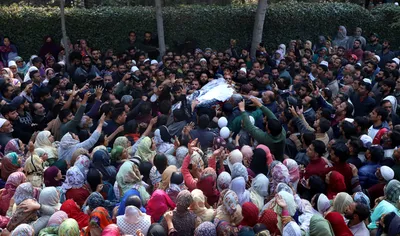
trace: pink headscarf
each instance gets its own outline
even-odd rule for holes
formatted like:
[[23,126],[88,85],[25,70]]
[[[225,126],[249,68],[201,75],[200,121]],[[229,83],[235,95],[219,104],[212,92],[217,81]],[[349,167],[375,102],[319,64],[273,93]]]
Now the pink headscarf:
[[289,184],[290,180],[288,168],[283,164],[280,162],[279,161],[271,170],[272,175],[271,182],[271,193],[274,192],[278,184],[281,183]]
[[110,224],[104,228],[101,235],[104,236],[117,236],[121,235],[121,233],[119,227],[115,224]]
[[251,147],[247,145],[245,145],[241,148],[241,152],[243,155],[244,164],[246,167],[250,167],[249,166],[253,157],[253,151]]
[[289,172],[290,183],[292,183],[292,186],[296,189],[298,182],[300,178],[300,174],[298,165],[296,161],[292,159],[285,159],[283,162],[284,165],[288,168]]
[[151,197],[148,202],[147,206],[146,207],[147,214],[151,216],[151,219],[152,223],[157,222],[158,222],[163,215],[166,211],[174,209],[177,206],[163,190],[157,189],[158,190],[154,191]]
[[265,151],[267,160],[267,164],[269,168],[270,165],[275,159],[273,155],[268,147],[262,144],[259,145],[255,148],[259,148]]

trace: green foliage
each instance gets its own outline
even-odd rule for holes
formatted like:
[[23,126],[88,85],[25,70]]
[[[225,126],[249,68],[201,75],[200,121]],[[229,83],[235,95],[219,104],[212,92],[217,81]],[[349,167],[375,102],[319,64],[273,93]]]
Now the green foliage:
[[[334,36],[338,26],[344,24],[347,28],[350,35],[357,26],[364,28],[364,35],[375,32],[392,41],[392,46],[397,46],[396,36],[400,36],[400,26],[389,27],[398,13],[398,7],[387,5],[369,11],[355,4],[335,3],[298,3],[292,2],[285,4],[271,4],[267,12],[263,39],[268,49],[274,49],[278,44],[283,43],[287,44],[291,39],[311,40],[316,41],[318,35]],[[163,8],[166,42],[169,47],[173,46],[175,41],[181,43],[188,37],[195,39],[201,48],[210,47],[222,50],[227,48],[230,38],[239,39],[239,46],[246,46],[250,44],[256,8],[254,5],[234,6],[190,6],[168,7]],[[118,8],[106,7],[90,9],[71,8],[66,10],[67,34],[73,41],[82,38],[87,39],[90,47],[97,47],[103,49],[112,48],[118,51],[125,40],[130,30],[135,30],[140,38],[146,30],[156,33],[156,26],[155,11],[153,7],[138,7],[122,7]],[[11,7],[0,7],[0,30],[2,34],[9,35],[19,48],[20,52],[25,58],[32,54],[37,53],[42,43],[43,35],[53,35],[58,42],[61,38],[59,8],[34,8],[13,6]]]

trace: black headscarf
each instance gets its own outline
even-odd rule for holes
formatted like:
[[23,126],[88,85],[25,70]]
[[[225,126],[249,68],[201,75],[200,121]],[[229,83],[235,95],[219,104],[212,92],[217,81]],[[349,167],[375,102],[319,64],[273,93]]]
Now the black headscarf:
[[261,173],[267,176],[268,174],[268,168],[266,156],[266,152],[262,149],[260,148],[256,148],[253,152],[253,157],[250,164],[250,169],[257,175]]
[[147,236],[167,236],[167,234],[164,228],[161,224],[157,223],[155,223],[150,226],[148,231]]

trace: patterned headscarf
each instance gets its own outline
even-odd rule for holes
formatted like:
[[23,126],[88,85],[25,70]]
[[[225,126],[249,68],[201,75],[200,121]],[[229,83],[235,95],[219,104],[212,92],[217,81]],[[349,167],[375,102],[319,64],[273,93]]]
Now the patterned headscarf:
[[19,155],[23,155],[23,153],[20,146],[20,140],[17,138],[13,139],[11,139],[6,145],[4,150],[4,154],[6,155],[12,152],[14,152]]
[[62,187],[64,190],[68,190],[72,188],[80,188],[84,185],[85,181],[85,177],[84,176],[78,167],[74,166],[69,169],[68,170],[66,174],[66,179],[62,186]]
[[364,204],[370,208],[370,200],[367,195],[366,195],[362,192],[356,192],[354,195],[354,200],[355,202]]
[[99,228],[102,230],[108,226],[108,225],[112,224],[112,220],[107,210],[103,207],[98,207],[92,211],[90,215],[89,225],[86,230],[85,234],[88,235],[90,235],[90,231],[91,227]]
[[87,204],[89,206],[90,210],[93,210],[99,207],[101,207],[105,206],[105,201],[103,197],[100,193],[96,192],[92,192],[87,199],[86,205]]
[[292,186],[296,188],[300,178],[300,174],[298,165],[296,161],[292,159],[285,159],[283,162],[283,163],[287,168],[289,172],[289,175],[290,183],[292,183]]
[[279,183],[284,183],[288,184],[290,181],[288,168],[286,166],[279,162],[271,169],[272,178],[271,179],[271,192],[275,191],[276,187]]
[[188,148],[184,146],[179,146],[181,147],[178,147],[176,151],[176,156],[177,166],[179,169],[182,165],[184,159],[188,153]]
[[68,214],[63,211],[59,210],[61,211],[57,211],[50,217],[46,227],[59,226],[64,220],[68,219]]
[[254,155],[252,148],[250,146],[246,145],[244,145],[241,149],[241,151],[243,155],[243,160],[246,167],[249,167],[251,162],[253,158],[253,153]]
[[65,220],[64,220],[59,227],[58,236],[76,236],[80,235],[80,232],[78,223],[75,219],[69,218]]
[[25,183],[23,183],[18,186],[15,192],[14,196],[14,200],[17,205],[28,199],[33,199],[34,197],[34,190],[32,184],[29,182]]
[[188,208],[193,201],[193,199],[191,193],[187,190],[182,190],[178,195],[176,199],[176,208],[177,212],[185,212],[189,209]]
[[215,225],[212,223],[207,221],[202,223],[195,229],[194,236],[217,236],[217,233]]
[[231,171],[231,175],[232,179],[235,179],[236,177],[240,177],[240,176],[244,178],[247,183],[248,179],[248,173],[246,167],[241,163],[235,163],[233,166]]
[[135,154],[136,155],[140,157],[142,161],[148,161],[155,156],[156,152],[152,150],[151,151],[152,141],[149,137],[146,137],[142,139],[138,145],[137,150]]
[[387,184],[384,190],[384,193],[386,197],[386,200],[393,204],[395,204],[399,201],[400,191],[400,181],[393,179]]
[[228,190],[224,196],[223,201],[223,205],[226,212],[232,215],[236,211],[239,204],[239,200],[236,193],[234,191],[230,190]]
[[220,192],[225,189],[228,189],[232,179],[230,174],[229,173],[224,171],[225,172],[220,173],[217,179],[217,187]]
[[11,236],[35,236],[33,227],[27,224],[22,224],[18,226],[12,231]]
[[83,175],[86,180],[88,170],[89,172],[90,162],[89,158],[85,155],[79,155],[76,160],[74,164],[74,166],[78,167],[81,172]]
[[130,147],[130,142],[127,137],[123,136],[119,136],[121,137],[116,138],[113,144],[113,148],[115,148],[117,146],[123,146],[121,147],[126,148]]

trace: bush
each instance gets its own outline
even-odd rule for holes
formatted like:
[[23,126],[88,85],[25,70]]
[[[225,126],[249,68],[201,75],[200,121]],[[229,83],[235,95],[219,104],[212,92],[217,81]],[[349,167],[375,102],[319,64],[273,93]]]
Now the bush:
[[[334,37],[339,25],[345,25],[350,35],[358,25],[364,29],[364,35],[375,32],[391,40],[395,47],[396,36],[400,35],[399,27],[388,27],[394,20],[396,7],[391,5],[375,8],[371,12],[355,4],[333,3],[291,3],[285,4],[273,4],[269,7],[266,18],[263,40],[270,50],[276,48],[278,44],[283,43],[287,44],[291,39],[311,40],[316,41],[318,35],[322,35]],[[230,38],[238,39],[240,47],[250,45],[256,6],[230,6],[226,7],[216,6],[182,6],[180,7],[167,7],[163,8],[166,42],[171,48],[175,42],[182,43],[188,37],[195,39],[201,48],[210,47],[221,50],[227,49]],[[118,50],[126,38],[129,30],[135,30],[140,38],[145,31],[156,32],[155,8],[149,7],[114,8],[104,7],[87,10],[74,8],[66,10],[67,34],[73,40],[84,38],[88,40],[90,47],[97,47],[102,49],[113,48]],[[32,54],[37,53],[42,43],[43,36],[52,35],[58,42],[61,37],[59,8],[34,8],[13,6],[13,7],[0,7],[0,29],[2,33],[11,37],[25,59]]]

